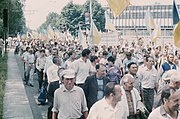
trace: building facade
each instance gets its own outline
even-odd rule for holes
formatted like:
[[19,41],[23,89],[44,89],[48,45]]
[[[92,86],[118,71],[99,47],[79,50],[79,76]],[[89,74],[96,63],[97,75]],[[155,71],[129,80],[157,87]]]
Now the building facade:
[[[161,36],[164,37],[171,37],[172,39],[173,33],[173,17],[172,12],[173,6],[171,5],[162,5],[157,3],[153,5],[135,6],[133,6],[131,5],[124,10],[122,14],[118,17],[114,18],[112,13],[109,7],[105,7],[106,10],[109,15],[112,22],[115,26],[122,36],[127,35],[137,35],[140,37],[147,37],[151,35],[152,31],[148,31],[146,26],[144,18],[145,18],[145,15],[148,9],[150,9],[150,12],[153,17],[154,20],[157,26],[158,24],[161,28]],[[180,5],[176,5],[178,6],[178,9],[180,9]]]

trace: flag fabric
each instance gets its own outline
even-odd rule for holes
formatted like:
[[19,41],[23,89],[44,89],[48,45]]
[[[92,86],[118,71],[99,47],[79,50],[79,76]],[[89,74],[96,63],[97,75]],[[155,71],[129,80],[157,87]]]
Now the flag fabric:
[[38,32],[33,30],[32,33],[33,38],[38,39],[39,37],[39,33]]
[[179,11],[177,5],[176,6],[175,0],[173,0],[173,25],[177,24],[180,19],[179,16]]
[[80,44],[82,45],[82,31],[80,25],[79,27],[78,36]]
[[116,31],[116,30],[113,24],[111,23],[110,18],[106,12],[105,13],[105,29],[112,30],[112,31]]
[[119,16],[129,5],[130,4],[130,0],[107,0],[108,4],[109,5],[114,16],[115,17]]
[[179,48],[180,48],[180,21],[179,21],[176,28],[175,27],[174,34],[174,45]]
[[101,39],[100,35],[96,26],[92,20],[92,30],[93,34],[92,32],[93,42],[92,40],[93,45],[96,44],[98,45]]
[[54,31],[50,25],[50,23],[47,28],[48,36],[48,37],[53,39],[54,37]]
[[152,42],[156,43],[157,38],[161,35],[161,30],[160,26],[156,26],[156,27],[152,33]]
[[148,9],[145,16],[145,23],[148,29],[148,30],[155,29],[156,28],[154,20],[150,12],[150,8],[148,8]]

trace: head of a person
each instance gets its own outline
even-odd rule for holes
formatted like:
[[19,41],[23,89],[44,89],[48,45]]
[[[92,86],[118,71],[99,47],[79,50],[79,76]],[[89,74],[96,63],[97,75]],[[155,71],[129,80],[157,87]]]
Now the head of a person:
[[63,70],[65,70],[65,68],[59,68],[57,72],[58,76],[60,81],[62,81],[63,77],[63,73],[62,75]]
[[129,73],[133,75],[137,75],[136,74],[138,70],[138,66],[135,62],[131,62],[127,65]]
[[179,60],[177,56],[175,56],[174,59],[174,63],[177,65],[179,65]]
[[39,51],[41,52],[40,53],[41,57],[44,57],[45,55],[45,50],[43,49]]
[[75,83],[75,79],[76,75],[75,76],[75,71],[71,69],[66,69],[61,72],[62,80],[63,83],[65,88],[69,91],[73,89]]
[[146,63],[147,67],[152,67],[154,64],[154,58],[153,57],[148,55],[146,58]]
[[33,54],[33,49],[31,47],[29,50],[30,55],[31,54]]
[[98,54],[98,57],[101,58],[103,57],[103,52],[101,50]]
[[110,100],[116,104],[121,100],[122,92],[121,93],[121,88],[119,84],[114,82],[111,82],[107,83],[104,90],[104,94],[105,98],[109,98]]
[[52,60],[55,65],[60,66],[61,64],[61,58],[58,56],[54,56]]
[[106,66],[104,64],[100,63],[101,64],[97,64],[95,68],[96,68],[96,74],[97,78],[102,78],[100,77],[106,76]]
[[68,52],[68,56],[72,59],[75,59],[76,55],[76,53],[77,52],[72,51]]
[[169,53],[167,57],[167,59],[169,63],[173,63],[174,59],[174,54],[173,53]]
[[90,58],[88,57],[90,57],[91,51],[88,49],[84,49],[82,52],[82,57]]
[[180,91],[175,91],[177,92],[172,93],[170,88],[169,87],[165,87],[162,91],[161,98],[162,101],[165,109],[167,109],[164,111],[173,112],[178,111],[180,102]]
[[178,89],[180,88],[180,72],[178,71],[174,71],[171,76],[170,79],[170,84],[173,88]]
[[135,80],[133,76],[130,74],[126,74],[122,77],[121,82],[121,83],[123,87],[126,91],[131,91],[133,89],[134,85],[134,80]]
[[113,65],[115,62],[115,58],[111,56],[109,56],[107,60],[108,61],[108,65]]
[[91,63],[97,63],[98,61],[98,57],[94,55],[90,56],[90,59]]
[[51,50],[52,55],[58,55],[58,49],[54,48]]
[[127,52],[126,55],[126,57],[129,61],[131,59],[132,55],[132,53],[131,52]]
[[108,54],[108,52],[104,50],[103,53],[103,57],[106,58],[107,58]]

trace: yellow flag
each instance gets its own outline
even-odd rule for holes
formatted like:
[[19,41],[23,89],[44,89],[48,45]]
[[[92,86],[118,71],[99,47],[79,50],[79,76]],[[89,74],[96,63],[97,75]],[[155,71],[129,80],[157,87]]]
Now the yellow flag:
[[54,31],[50,25],[50,23],[47,28],[48,36],[50,38],[54,38]]
[[109,17],[107,13],[105,11],[105,29],[112,30],[112,31],[116,31],[115,27],[114,26],[111,22]]
[[174,34],[174,45],[179,48],[180,48],[180,22],[179,20],[178,24],[175,29]]
[[130,0],[107,0],[108,4],[109,5],[114,16],[115,17],[119,16],[124,10],[125,9],[127,8],[130,3]]
[[101,39],[100,35],[96,26],[94,23],[95,22],[92,22],[93,26],[93,36],[94,44],[99,44],[99,43]]
[[152,33],[152,42],[156,43],[157,38],[161,35],[161,28],[158,26],[157,26]]
[[157,28],[156,27],[154,20],[152,15],[151,14],[150,9],[149,7],[145,15],[145,23],[148,29],[149,30]]

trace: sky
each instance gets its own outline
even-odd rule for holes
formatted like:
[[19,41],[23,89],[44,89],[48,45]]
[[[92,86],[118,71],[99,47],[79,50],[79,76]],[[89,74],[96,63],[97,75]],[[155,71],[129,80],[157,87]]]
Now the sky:
[[[71,1],[72,1],[77,4],[81,4],[85,3],[86,0],[25,0],[25,5],[24,10],[26,21],[27,26],[32,29],[37,29],[41,24],[45,22],[46,18],[47,15],[51,12],[53,12],[60,13],[61,9]],[[172,0],[130,0],[130,3],[133,5],[145,5],[149,4],[151,5],[156,3],[165,4],[172,4]],[[101,5],[107,5],[107,4],[106,0],[98,0],[99,3],[101,3]],[[176,0],[177,4],[180,4],[180,0]]]

